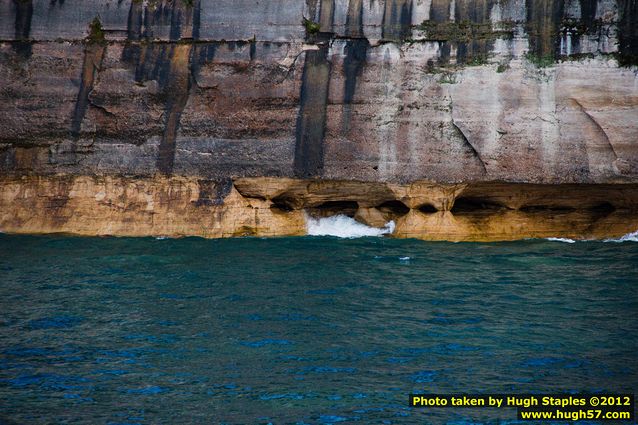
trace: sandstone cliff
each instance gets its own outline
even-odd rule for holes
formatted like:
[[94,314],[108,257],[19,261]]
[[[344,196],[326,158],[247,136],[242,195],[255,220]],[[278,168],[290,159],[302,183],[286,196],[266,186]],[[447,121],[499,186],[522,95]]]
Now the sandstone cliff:
[[[340,208],[370,225],[391,217],[419,216],[396,230],[401,235],[442,239],[511,238],[529,234],[507,228],[506,211],[523,214],[522,228],[542,211],[573,210],[563,222],[588,224],[569,234],[586,237],[617,234],[638,226],[635,210],[638,176],[638,0],[335,0],[0,0],[0,173],[2,181],[0,230],[92,233],[60,219],[46,225],[42,222],[105,207],[102,216],[124,228],[137,220],[116,212],[135,208],[134,197],[167,191],[160,186],[176,179],[191,187],[230,187],[215,205],[206,204],[206,189],[190,189],[180,205],[221,208],[229,194],[260,200],[268,211],[281,207],[281,194],[301,196],[276,214],[288,214],[281,225],[271,213],[257,225],[255,217],[225,233],[298,234],[299,211],[320,205],[290,186],[290,178],[310,184],[337,181],[332,197],[321,202],[351,202],[350,208]],[[490,234],[482,221],[472,233],[443,219],[459,197],[490,208],[474,208],[473,212],[502,220]],[[411,187],[423,198],[432,197],[435,187],[453,194],[429,213],[405,193]],[[257,185],[278,177],[278,190],[246,197],[237,183],[245,178]],[[103,234],[208,234],[202,231],[141,227],[144,231],[93,232]],[[103,200],[130,186],[139,191],[117,208]],[[593,231],[602,213],[616,217],[605,231]],[[534,202],[521,204],[520,183],[536,195]],[[38,208],[32,227],[21,216],[19,209]],[[44,198],[68,200],[53,210],[39,203]],[[71,210],[73,192],[91,200]],[[392,196],[375,197],[376,187],[391,187]],[[98,198],[105,178],[114,192]],[[532,235],[561,233],[557,226]],[[80,180],[88,192],[70,190]],[[211,212],[190,213],[196,222]],[[153,203],[171,213],[172,203]],[[547,199],[538,199],[539,188],[546,188]],[[496,190],[492,182],[510,185]],[[365,184],[355,189],[347,181]],[[509,202],[500,198],[511,191]]]

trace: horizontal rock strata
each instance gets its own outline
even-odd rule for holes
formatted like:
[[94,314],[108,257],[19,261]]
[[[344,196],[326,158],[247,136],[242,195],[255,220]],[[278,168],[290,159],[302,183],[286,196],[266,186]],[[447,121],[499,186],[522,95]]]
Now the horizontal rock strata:
[[0,172],[135,175],[174,174],[211,178],[271,176],[393,182],[403,183],[424,179],[441,182],[498,180],[537,183],[595,183],[632,182],[638,178],[638,68],[619,66],[619,61],[631,61],[638,43],[635,0],[560,1],[556,0],[467,0],[306,1],[282,0],[261,2],[228,0],[65,1],[2,0],[0,10],[0,101]]
[[[240,195],[241,179],[279,178],[284,186],[291,179],[341,185],[340,196],[358,204],[356,218],[369,223],[382,221],[357,192],[347,195],[348,187],[410,187],[426,181],[434,187],[504,187],[514,191],[534,185],[557,185],[543,193],[557,197],[571,183],[581,199],[595,188],[638,185],[638,0],[260,0],[0,0],[0,179],[13,190],[21,180],[29,194],[35,181],[56,186],[58,181],[112,182],[118,188],[147,184],[152,194],[161,193],[160,182],[230,182]],[[436,227],[453,239],[481,239],[463,216],[438,207],[431,217],[410,207],[397,231],[403,236],[433,234],[433,220],[444,220]],[[86,229],[41,223],[42,228],[18,219],[20,208],[5,204],[3,229],[17,231],[70,231],[85,234],[106,233],[97,216]],[[499,217],[503,224],[487,232],[505,240],[535,214],[509,206],[480,224],[484,227]],[[289,233],[276,226],[272,234],[302,233],[302,220],[289,221],[308,206],[297,198],[293,212],[280,219],[289,224]],[[202,215],[201,222],[220,227],[209,234],[229,235],[241,232],[240,227]],[[167,209],[177,226],[165,229],[167,234],[202,234]],[[622,204],[611,196],[597,201],[619,208],[608,217],[618,216]],[[140,225],[134,234],[158,234],[151,225]],[[573,211],[549,222],[559,221],[582,213]],[[6,224],[13,213],[22,227]],[[183,216],[195,221],[201,208]],[[209,207],[220,212],[234,202]],[[552,205],[550,197],[533,205]],[[269,233],[253,223],[257,235]],[[485,191],[478,198],[494,197]]]
[[0,182],[0,230],[13,233],[65,233],[85,235],[142,236],[198,236],[211,238],[235,236],[293,236],[306,234],[306,216],[321,217],[344,214],[370,226],[383,227],[389,220],[397,223],[392,237],[430,240],[477,241],[510,240],[528,238],[563,237],[582,239],[600,239],[621,236],[638,229],[638,184],[598,185],[541,185],[501,183],[439,184],[416,182],[409,185],[277,178],[245,178],[221,181],[159,175],[153,178],[65,176],[3,178]]

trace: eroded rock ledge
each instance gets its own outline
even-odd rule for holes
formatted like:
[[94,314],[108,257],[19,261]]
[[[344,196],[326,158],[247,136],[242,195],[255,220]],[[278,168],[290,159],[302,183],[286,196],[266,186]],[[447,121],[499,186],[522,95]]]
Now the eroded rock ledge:
[[57,175],[53,176],[15,176],[0,178],[0,230],[9,233],[66,233],[82,235],[143,236],[198,236],[210,238],[238,236],[292,236],[305,234],[306,215],[319,216],[346,214],[365,224],[380,227],[390,220],[396,221],[393,237],[459,241],[492,241],[550,237],[565,237],[581,239],[618,237],[638,229],[638,184],[590,185],[552,185],[501,183],[440,184],[417,182],[407,185],[367,182],[288,179],[284,178],[245,178],[216,181],[190,177],[134,177]]

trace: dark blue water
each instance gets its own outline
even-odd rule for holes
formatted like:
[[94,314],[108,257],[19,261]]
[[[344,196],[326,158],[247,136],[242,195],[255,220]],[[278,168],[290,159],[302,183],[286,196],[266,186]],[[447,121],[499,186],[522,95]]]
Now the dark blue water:
[[0,423],[349,423],[427,423],[440,424],[515,423],[515,411],[413,410],[407,408],[408,393],[613,391],[635,392],[638,388],[638,243],[564,243],[541,241],[493,244],[459,244],[379,239],[340,240],[331,238],[178,240],[0,236]]

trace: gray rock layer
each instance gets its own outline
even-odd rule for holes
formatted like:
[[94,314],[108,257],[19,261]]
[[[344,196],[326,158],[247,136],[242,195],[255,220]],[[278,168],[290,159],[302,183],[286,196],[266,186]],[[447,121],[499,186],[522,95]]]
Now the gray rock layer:
[[198,176],[212,179],[269,176],[396,182],[427,180],[436,182],[491,181],[546,183],[603,183],[638,182],[638,0],[317,0],[187,0],[81,0],[0,0],[0,173],[6,174],[171,175]]

